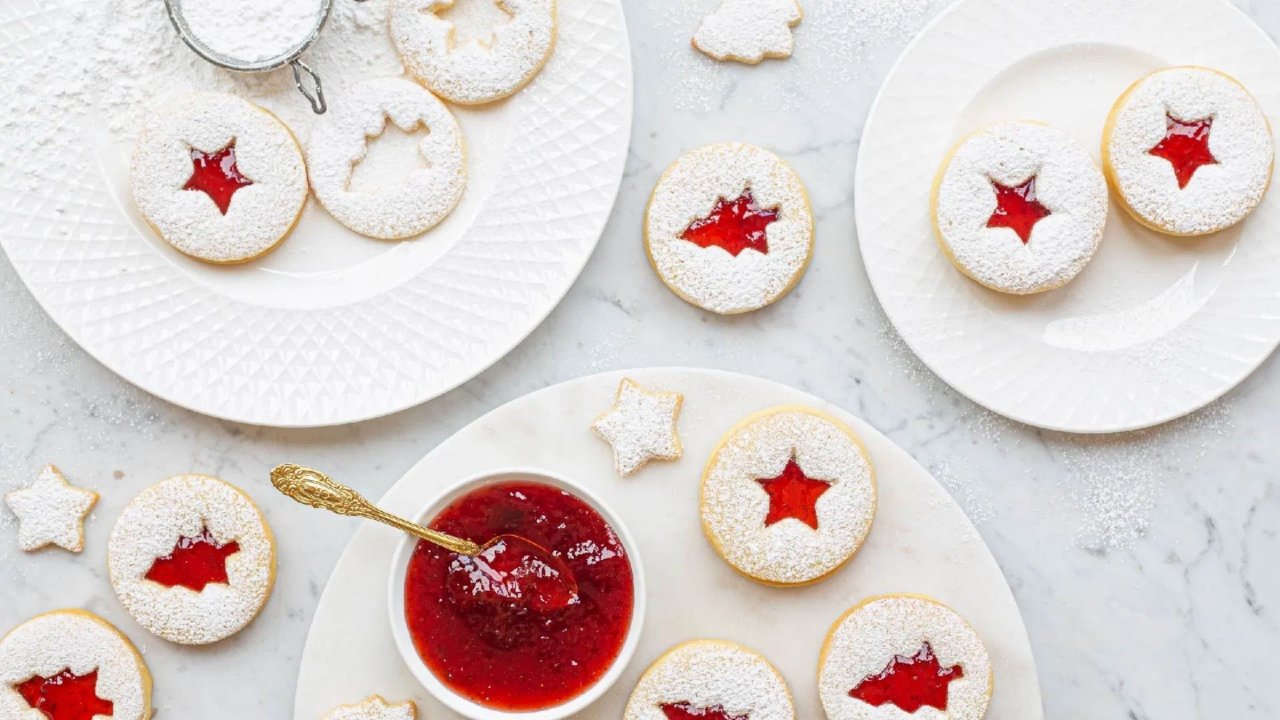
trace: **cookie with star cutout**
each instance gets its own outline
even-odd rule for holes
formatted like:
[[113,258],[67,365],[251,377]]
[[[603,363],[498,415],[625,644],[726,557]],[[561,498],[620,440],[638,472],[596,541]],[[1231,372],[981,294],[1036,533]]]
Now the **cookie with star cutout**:
[[1123,208],[1138,222],[1158,232],[1179,236],[1199,236],[1221,231],[1243,221],[1259,204],[1269,188],[1274,164],[1274,142],[1269,122],[1250,92],[1234,78],[1215,70],[1199,67],[1172,67],[1155,72],[1137,81],[1116,101],[1104,128],[1102,153],[1105,172]]
[[773,586],[807,585],[823,579],[852,559],[868,535],[877,509],[877,489],[871,459],[854,431],[830,414],[805,406],[781,406],[754,414],[741,421],[722,438],[703,471],[700,499],[700,513],[704,532],[714,549],[730,566],[750,579]]
[[617,473],[624,477],[634,474],[652,460],[675,460],[681,458],[682,450],[677,425],[684,398],[680,393],[649,390],[630,378],[623,378],[618,387],[613,407],[596,418],[591,427],[596,434],[612,446]]
[[185,97],[165,107],[148,121],[135,142],[131,170],[132,195],[142,216],[161,238],[189,257],[215,264],[247,263],[273,250],[291,233],[301,215],[308,196],[308,181],[301,148],[289,129],[269,111],[237,96],[220,93],[202,93]]
[[172,477],[141,491],[124,510],[112,530],[108,548],[108,565],[111,584],[125,608],[144,628],[160,637],[179,644],[200,645],[220,641],[240,631],[256,617],[273,591],[276,569],[276,549],[273,535],[259,508],[246,493],[223,481],[206,475],[189,474]]
[[1108,211],[1108,193],[1105,178],[1085,147],[1063,131],[1040,122],[1014,121],[991,125],[964,138],[945,158],[934,181],[931,204],[936,237],[945,255],[960,272],[992,290],[1015,295],[1035,294],[1058,288],[1076,277],[1093,257],[1102,239]]
[[692,47],[718,61],[734,61],[754,66],[767,58],[783,59],[791,56],[794,45],[793,29],[801,20],[804,14],[797,0],[722,0],[720,6],[702,21],[692,40]]
[[820,653],[818,685],[821,702],[828,720],[894,720],[907,717],[945,718],[949,720],[981,720],[986,714],[995,685],[989,655],[978,633],[954,610],[931,598],[922,595],[896,594],[866,598],[839,618],[829,632]]
[[779,300],[795,287],[809,265],[814,245],[814,217],[805,186],[796,172],[775,153],[746,143],[720,143],[693,150],[675,161],[661,176],[650,197],[644,219],[644,238],[649,261],[665,285],[680,298],[703,309],[722,314],[737,314],[758,310]]
[[71,485],[55,465],[47,465],[40,473],[32,485],[8,493],[5,497],[6,503],[18,519],[19,525],[18,544],[23,551],[32,552],[53,544],[76,554],[83,550],[85,541],[83,523],[99,498],[97,493]]
[[87,611],[71,609],[51,612],[34,617],[14,628],[0,640],[0,719],[26,719],[75,720],[109,717],[113,720],[149,720],[152,713],[152,679],[144,660],[133,644],[110,623]]
[[768,660],[751,649],[730,641],[705,639],[686,642],[669,649],[646,670],[633,690],[623,715],[623,720],[793,720],[796,716],[791,693],[784,679]]
[[388,703],[385,699],[378,695],[373,695],[358,703],[338,707],[325,714],[322,720],[417,720],[417,709],[415,704],[411,701],[395,704]]

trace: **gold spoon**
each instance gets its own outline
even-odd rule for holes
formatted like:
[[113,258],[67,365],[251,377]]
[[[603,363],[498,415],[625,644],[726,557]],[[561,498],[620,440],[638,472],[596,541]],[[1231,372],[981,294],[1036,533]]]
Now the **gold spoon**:
[[334,480],[323,472],[293,464],[282,464],[272,469],[270,476],[273,486],[283,494],[302,504],[336,513],[380,522],[469,558],[465,568],[475,568],[476,593],[484,592],[511,600],[526,598],[533,607],[543,610],[563,607],[577,601],[577,583],[570,568],[548,549],[524,537],[507,534],[496,536],[483,545],[414,523],[379,509],[353,489]]

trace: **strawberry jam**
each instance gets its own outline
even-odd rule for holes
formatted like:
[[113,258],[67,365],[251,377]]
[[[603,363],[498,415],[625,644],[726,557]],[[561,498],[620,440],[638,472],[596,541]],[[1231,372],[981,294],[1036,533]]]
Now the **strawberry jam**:
[[776,208],[768,209],[758,206],[749,189],[733,201],[720,198],[707,217],[694,221],[682,234],[681,238],[704,248],[715,246],[721,247],[735,257],[746,250],[750,249],[764,254],[768,254],[767,227],[778,219],[779,214]]
[[1166,137],[1150,150],[1148,154],[1168,160],[1172,166],[1180,189],[1185,189],[1198,169],[1204,165],[1218,164],[1209,147],[1209,139],[1213,121],[1213,117],[1192,121],[1185,121],[1166,114]]
[[68,668],[50,677],[34,676],[15,687],[30,708],[39,710],[50,720],[91,720],[96,716],[113,716],[113,703],[97,696],[96,689],[98,670],[93,671],[83,676],[74,675]]
[[236,160],[235,142],[225,148],[213,153],[206,153],[194,148],[189,149],[194,171],[182,189],[189,190],[202,191],[210,197],[223,215],[227,215],[233,196],[241,189],[254,184],[239,171]]
[[429,669],[451,690],[481,705],[508,711],[529,711],[563,704],[587,690],[606,672],[620,653],[631,624],[634,595],[633,577],[627,552],[610,524],[588,504],[560,488],[533,481],[514,481],[481,486],[452,502],[430,524],[433,528],[483,544],[498,536],[515,535],[551,552],[551,561],[516,552],[515,562],[499,561],[505,572],[535,562],[569,569],[573,584],[556,577],[549,585],[525,585],[517,597],[504,597],[504,592],[475,592],[470,564],[475,561],[426,542],[418,543],[408,562],[404,591],[406,623],[418,653]]
[[699,707],[687,702],[679,703],[665,703],[660,706],[666,720],[750,720],[747,715],[730,715],[725,711],[724,707],[719,705],[711,707]]
[[987,222],[987,228],[999,228],[1003,227],[1013,229],[1024,244],[1029,243],[1033,229],[1038,222],[1051,214],[1050,210],[1038,201],[1036,188],[1037,178],[1033,176],[1023,184],[1013,187],[1003,185],[993,180],[991,182],[997,196],[997,208]]
[[960,665],[942,668],[929,643],[925,642],[914,656],[896,655],[879,675],[867,677],[849,692],[850,696],[876,707],[891,703],[908,713],[913,713],[925,706],[943,711],[947,710],[950,683],[965,676]]
[[765,527],[771,526],[785,519],[794,518],[816,530],[819,524],[816,509],[816,502],[831,486],[829,482],[808,478],[792,456],[780,475],[774,478],[757,480],[769,496],[769,508],[765,521]]
[[145,575],[146,579],[169,587],[182,586],[197,592],[201,591],[210,583],[228,584],[228,577],[226,567],[226,559],[240,550],[235,541],[220,545],[207,528],[203,528],[200,534],[194,537],[180,537],[171,554],[155,560]]

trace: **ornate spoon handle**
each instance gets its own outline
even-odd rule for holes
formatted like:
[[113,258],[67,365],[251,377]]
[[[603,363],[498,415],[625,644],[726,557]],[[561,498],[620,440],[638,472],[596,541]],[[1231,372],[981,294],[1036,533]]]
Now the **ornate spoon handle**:
[[481,547],[476,543],[413,523],[379,509],[351,488],[339,483],[320,471],[292,464],[282,464],[273,469],[270,475],[272,484],[283,494],[300,503],[339,514],[363,518],[383,523],[460,554],[474,556],[480,553]]

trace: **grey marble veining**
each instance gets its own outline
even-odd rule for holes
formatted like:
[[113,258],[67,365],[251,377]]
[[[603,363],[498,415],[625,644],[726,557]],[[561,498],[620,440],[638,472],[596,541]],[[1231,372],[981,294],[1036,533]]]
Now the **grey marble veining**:
[[[949,389],[915,361],[890,328],[871,293],[856,250],[851,181],[861,128],[877,86],[915,26],[866,36],[852,67],[831,74],[839,83],[777,89],[786,68],[718,68],[694,89],[673,83],[672,49],[674,16],[664,1],[627,0],[638,97],[631,155],[616,209],[595,256],[560,308],[511,355],[461,388],[427,405],[391,417],[342,428],[285,432],[208,419],[149,397],[85,356],[43,315],[5,261],[0,263],[0,490],[28,483],[44,463],[57,463],[74,481],[102,492],[81,557],[53,550],[26,556],[15,548],[12,514],[0,508],[0,630],[47,609],[76,605],[102,613],[142,644],[152,668],[161,718],[289,717],[296,669],[314,603],[355,524],[302,511],[268,490],[265,471],[282,460],[313,464],[376,496],[436,443],[491,408],[543,386],[597,371],[645,365],[694,365],[747,372],[784,382],[835,401],[878,427],[935,472],[970,513],[1010,580],[1032,636],[1049,718],[1262,719],[1280,716],[1273,678],[1280,639],[1280,499],[1277,495],[1280,364],[1273,359],[1226,399],[1191,417],[1148,432],[1088,440],[1038,431],[992,416]],[[815,263],[794,294],[768,311],[727,319],[700,313],[671,295],[648,269],[640,242],[640,218],[645,199],[660,171],[685,148],[720,139],[743,139],[772,146],[794,163],[812,192],[820,232]],[[255,493],[281,540],[278,590],[261,618],[240,636],[209,648],[185,650],[150,637],[128,618],[105,582],[105,544],[112,521],[135,492],[160,478],[183,471],[211,472]],[[1280,34],[1280,2],[1238,0],[1272,36]],[[800,26],[800,47],[822,30]]]

